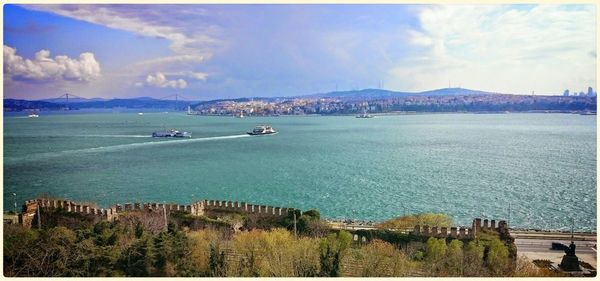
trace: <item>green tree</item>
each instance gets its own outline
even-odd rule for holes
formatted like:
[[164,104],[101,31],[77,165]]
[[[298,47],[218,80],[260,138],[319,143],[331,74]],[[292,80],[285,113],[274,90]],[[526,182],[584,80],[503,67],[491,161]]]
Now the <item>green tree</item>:
[[303,216],[307,216],[313,219],[319,220],[320,218],[320,212],[318,210],[312,209],[307,211],[306,211],[302,213]]
[[331,234],[325,238],[321,240],[320,247],[320,258],[321,270],[319,275],[325,277],[338,277],[340,273],[340,269],[341,261],[346,250],[350,245],[352,240],[352,236],[349,232],[341,230],[338,234]]
[[502,276],[507,272],[509,263],[509,252],[507,247],[498,239],[494,239],[490,241],[489,249],[487,257],[487,264],[491,272],[495,276]]
[[410,264],[404,254],[394,247],[392,244],[376,239],[359,249],[361,253],[359,261],[364,266],[360,276],[369,277],[391,277],[406,276],[410,267]]
[[429,274],[433,276],[439,276],[443,272],[444,268],[444,258],[446,257],[447,247],[445,240],[442,238],[438,239],[430,236],[426,243],[426,262],[428,263],[430,271]]
[[464,250],[463,276],[487,276],[487,270],[483,263],[484,252],[484,248],[481,244],[480,246],[477,241],[470,241],[466,246]]
[[220,246],[216,243],[210,245],[210,250],[209,262],[210,272],[212,277],[226,277],[226,269],[225,256],[224,251],[220,251]]
[[426,255],[428,260],[432,262],[437,262],[443,259],[443,258],[446,254],[447,250],[447,246],[445,241],[446,240],[442,238],[438,239],[433,237],[431,237],[427,240],[426,245]]
[[448,249],[448,268],[450,276],[462,276],[463,262],[463,243],[459,240],[455,239],[450,242]]
[[150,276],[153,270],[152,265],[155,262],[153,261],[154,255],[152,245],[149,237],[144,237],[137,241],[126,249],[122,254],[120,259],[118,263],[123,271],[127,276],[140,277],[145,277]]

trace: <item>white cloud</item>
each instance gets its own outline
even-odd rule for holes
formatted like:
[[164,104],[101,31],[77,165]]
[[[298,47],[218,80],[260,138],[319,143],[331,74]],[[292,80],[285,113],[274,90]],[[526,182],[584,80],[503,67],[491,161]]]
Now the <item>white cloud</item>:
[[204,81],[208,78],[208,74],[203,72],[183,71],[179,71],[181,72],[163,72],[164,75],[173,76],[185,77],[196,80],[200,81]]
[[206,79],[208,75],[207,73],[199,72],[191,72],[187,75],[192,78],[198,80],[206,80]]
[[[185,80],[181,79],[168,80],[164,73],[158,72],[156,72],[155,75],[150,74],[146,76],[145,84],[149,86],[152,86],[162,88],[176,88],[183,89],[187,87],[187,83]],[[138,86],[142,86],[139,82],[134,85]]]
[[150,37],[164,38],[171,41],[170,49],[179,54],[210,55],[213,47],[222,43],[212,35],[217,28],[209,24],[203,26],[196,24],[192,26],[187,25],[186,20],[191,19],[197,20],[206,16],[206,11],[201,8],[190,6],[183,11],[172,14],[173,9],[162,4],[158,10],[156,6],[146,5],[70,5],[23,5],[29,9],[51,12],[63,16],[72,18],[117,29],[123,30]]
[[561,93],[565,88],[580,89],[595,85],[596,67],[595,58],[590,57],[590,52],[596,52],[596,17],[594,5],[573,6],[541,5],[531,7],[508,5],[477,5],[473,6],[455,5],[446,6],[429,6],[419,12],[420,30],[414,30],[410,32],[409,40],[417,50],[421,50],[418,55],[400,62],[396,66],[389,69],[386,84],[402,89],[421,90],[447,86],[449,81],[456,87],[461,81],[463,87],[477,88],[495,91],[517,93]]
[[192,64],[204,62],[207,58],[207,55],[177,55],[173,56],[161,57],[142,61],[135,64],[134,67],[142,69],[145,68],[153,68],[167,66],[171,65],[176,67],[187,64]]
[[41,50],[36,53],[33,60],[23,58],[17,54],[17,49],[4,45],[4,72],[6,78],[14,80],[33,80],[42,81],[61,80],[82,81],[87,82],[95,79],[101,76],[101,68],[93,53],[87,52],[80,54],[79,58],[70,58],[62,55],[51,58],[49,50]]

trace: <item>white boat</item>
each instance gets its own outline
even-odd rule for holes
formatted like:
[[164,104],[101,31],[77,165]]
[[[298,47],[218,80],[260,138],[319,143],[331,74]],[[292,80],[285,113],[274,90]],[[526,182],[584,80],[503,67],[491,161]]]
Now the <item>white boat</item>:
[[181,131],[171,129],[171,130],[160,131],[154,132],[152,133],[152,137],[167,137],[182,138],[186,137],[190,138],[192,137],[192,133],[190,132],[179,132]]
[[259,125],[255,127],[252,132],[246,132],[250,135],[262,135],[273,134],[278,133],[269,125]]
[[139,114],[138,112],[138,115],[142,115],[144,114],[140,112]]
[[32,113],[28,115],[28,118],[37,118],[40,116],[34,113]]
[[239,118],[245,118],[244,113],[243,115],[243,111],[238,114],[235,114],[234,117]]

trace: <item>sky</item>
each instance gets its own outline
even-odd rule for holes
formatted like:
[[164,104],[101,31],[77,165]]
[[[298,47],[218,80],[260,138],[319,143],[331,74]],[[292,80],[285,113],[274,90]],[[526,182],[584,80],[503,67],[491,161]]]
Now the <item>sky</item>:
[[337,5],[217,5],[202,4],[186,5],[8,5],[4,6],[4,96],[8,98],[31,99],[53,98],[67,93],[86,98],[164,97],[177,94],[188,100],[207,100],[224,98],[289,96],[370,88],[415,92],[449,87],[456,87],[512,94],[561,94],[566,89],[579,92],[596,85],[596,11],[594,5]]

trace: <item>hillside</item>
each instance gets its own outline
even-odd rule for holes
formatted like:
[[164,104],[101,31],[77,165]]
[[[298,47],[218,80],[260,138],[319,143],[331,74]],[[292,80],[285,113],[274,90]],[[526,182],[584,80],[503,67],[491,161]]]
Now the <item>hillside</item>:
[[420,92],[402,92],[379,89],[368,89],[349,91],[339,91],[301,96],[303,98],[331,98],[354,99],[375,99],[399,97],[414,96],[434,96],[475,95],[481,95],[498,94],[490,92],[460,88],[441,88],[443,89],[438,89]]

